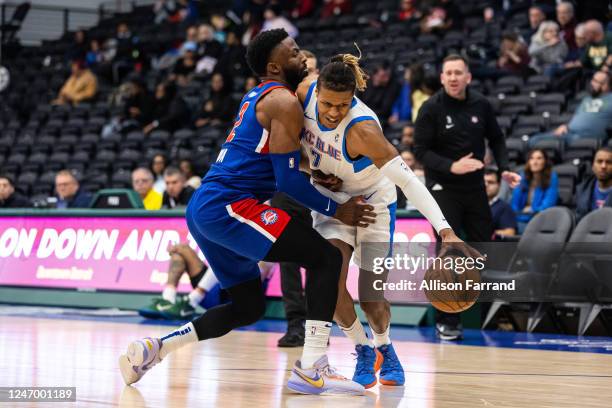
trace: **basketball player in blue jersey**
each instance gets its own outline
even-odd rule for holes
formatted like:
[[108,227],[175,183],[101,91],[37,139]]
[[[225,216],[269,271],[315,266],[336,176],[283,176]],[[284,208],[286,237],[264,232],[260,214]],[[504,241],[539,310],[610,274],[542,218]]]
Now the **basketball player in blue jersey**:
[[161,338],[146,338],[130,343],[126,354],[120,357],[120,369],[126,384],[134,383],[170,353],[187,344],[222,336],[236,328],[254,323],[264,315],[265,299],[257,261],[298,263],[308,271],[305,291],[308,307],[305,328],[305,342],[301,359],[296,362],[288,382],[289,389],[306,394],[364,394],[364,387],[337,374],[329,365],[326,353],[338,292],[338,283],[342,261],[341,253],[310,226],[290,217],[284,210],[262,204],[278,190],[285,192],[308,207],[349,225],[365,227],[374,222],[373,209],[358,196],[341,205],[319,193],[299,171],[300,159],[300,135],[303,124],[303,110],[294,92],[307,73],[305,59],[296,44],[282,28],[260,33],[250,44],[247,51],[247,61],[254,72],[262,79],[262,83],[244,96],[233,127],[217,158],[189,203],[186,214],[188,227],[222,286],[229,293],[231,303],[210,308],[202,316]]
[[[302,147],[309,160],[310,171],[322,180],[342,179],[340,191],[346,197],[361,195],[374,207],[377,222],[367,228],[345,225],[324,214],[313,213],[313,222],[315,229],[342,251],[343,261],[337,306],[334,318],[343,331],[355,344],[357,359],[353,380],[369,389],[377,383],[376,373],[380,368],[380,383],[387,385],[403,385],[405,380],[402,366],[395,352],[389,336],[390,306],[381,293],[375,300],[369,299],[360,303],[373,334],[373,341],[368,338],[355,312],[353,300],[346,287],[349,262],[353,253],[356,264],[360,267],[360,285],[372,276],[371,265],[362,264],[362,248],[368,243],[392,242],[396,207],[396,185],[400,187],[408,199],[429,221],[441,237],[447,248],[451,245],[468,256],[480,256],[477,252],[459,239],[446,221],[438,205],[427,189],[404,163],[397,150],[385,139],[377,115],[355,96],[355,91],[365,89],[367,76],[359,66],[359,58],[349,54],[335,56],[321,71],[318,78],[308,77],[298,88],[297,94],[303,105],[305,115]],[[371,244],[369,250],[382,252],[374,256],[387,257],[390,247]],[[340,195],[328,195],[341,201]]]

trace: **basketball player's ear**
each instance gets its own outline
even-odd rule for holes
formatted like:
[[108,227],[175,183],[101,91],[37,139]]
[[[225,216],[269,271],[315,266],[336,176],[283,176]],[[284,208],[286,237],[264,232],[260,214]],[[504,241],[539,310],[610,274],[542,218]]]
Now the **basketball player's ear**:
[[279,64],[275,62],[269,62],[267,65],[267,72],[271,75],[279,75],[281,72],[281,68]]

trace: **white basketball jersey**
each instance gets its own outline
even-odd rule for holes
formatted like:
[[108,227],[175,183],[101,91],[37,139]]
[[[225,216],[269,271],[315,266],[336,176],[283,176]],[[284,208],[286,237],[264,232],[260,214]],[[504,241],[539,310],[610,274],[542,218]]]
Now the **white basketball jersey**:
[[316,86],[316,81],[310,87],[304,105],[304,128],[301,141],[302,148],[307,154],[311,168],[320,170],[324,173],[334,175],[343,181],[341,191],[351,196],[365,195],[367,200],[369,195],[378,192],[374,198],[378,202],[392,203],[396,201],[396,192],[395,185],[384,176],[369,158],[362,156],[354,160],[349,157],[346,147],[346,137],[350,128],[357,123],[366,120],[374,120],[380,128],[380,123],[375,113],[356,97],[354,97],[348,114],[338,125],[335,129],[328,128],[321,124],[318,119],[317,99],[314,90]]

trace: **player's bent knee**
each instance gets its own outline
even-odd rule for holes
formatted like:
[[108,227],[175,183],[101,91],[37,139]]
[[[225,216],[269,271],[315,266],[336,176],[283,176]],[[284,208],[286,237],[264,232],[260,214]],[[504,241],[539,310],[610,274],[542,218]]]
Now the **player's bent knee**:
[[255,323],[260,320],[264,316],[266,307],[265,299],[263,296],[256,301],[248,303],[250,304],[237,305],[235,312],[239,321],[239,326],[244,326],[249,325]]

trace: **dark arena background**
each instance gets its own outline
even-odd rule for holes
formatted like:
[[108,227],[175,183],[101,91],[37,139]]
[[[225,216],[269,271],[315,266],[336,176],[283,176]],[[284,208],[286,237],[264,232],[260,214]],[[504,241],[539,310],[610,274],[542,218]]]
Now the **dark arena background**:
[[[56,406],[187,407],[610,407],[612,396],[612,5],[609,0],[277,0],[33,0],[28,2],[0,0],[0,406]],[[468,309],[452,316],[438,312],[418,288],[428,267],[377,259],[384,272],[375,285],[360,283],[355,257],[349,264],[346,286],[368,339],[379,348],[380,335],[368,327],[367,304],[386,297],[391,315],[389,335],[406,378],[393,386],[384,380],[385,365],[361,396],[300,395],[286,386],[309,335],[303,284],[308,273],[294,264],[258,263],[266,295],[264,317],[220,337],[189,344],[166,357],[139,382],[126,386],[117,359],[132,353],[132,341],[147,336],[160,342],[189,335],[188,322],[231,302],[186,224],[186,207],[215,163],[224,161],[223,146],[243,120],[242,98],[261,85],[247,62],[247,47],[260,32],[282,27],[299,46],[311,75],[316,75],[337,54],[354,54],[368,76],[367,88],[354,96],[377,115],[385,140],[436,199],[457,235],[486,256],[485,268],[469,272],[483,282],[512,283],[512,290],[481,290],[473,307],[449,307],[444,293],[435,298],[448,309]],[[439,256],[436,231],[399,186],[389,223],[393,252],[404,260]],[[334,323],[326,355],[338,373],[350,379],[369,364],[361,360],[362,345]],[[234,215],[258,231],[278,222],[279,213],[269,209],[254,221]],[[360,171],[358,164],[377,160],[350,158],[345,145],[352,123],[347,126],[336,153]],[[493,234],[479,237],[473,233],[479,224],[491,225]],[[450,65],[463,69],[466,91]],[[317,104],[315,120],[322,133],[334,130],[322,125]],[[486,193],[489,206],[483,210],[474,203]],[[516,173],[522,180],[514,188],[507,175]],[[311,91],[304,106],[323,92]],[[447,268],[442,276],[451,276],[463,272]],[[362,262],[369,247],[362,243]]]

